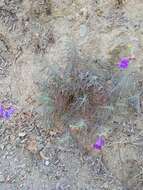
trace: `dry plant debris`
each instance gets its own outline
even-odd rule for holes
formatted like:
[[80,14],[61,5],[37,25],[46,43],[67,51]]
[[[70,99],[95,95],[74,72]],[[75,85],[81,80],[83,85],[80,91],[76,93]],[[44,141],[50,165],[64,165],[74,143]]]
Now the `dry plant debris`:
[[26,144],[26,149],[30,151],[32,153],[37,153],[38,149],[37,148],[37,144],[36,137],[34,136],[30,136],[28,139],[27,143]]

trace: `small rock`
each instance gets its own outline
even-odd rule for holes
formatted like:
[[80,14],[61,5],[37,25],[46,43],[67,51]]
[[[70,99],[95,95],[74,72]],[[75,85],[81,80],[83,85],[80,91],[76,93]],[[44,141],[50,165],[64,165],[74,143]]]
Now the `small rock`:
[[5,180],[4,176],[1,174],[0,175],[0,183],[3,183]]
[[21,189],[23,186],[23,184],[20,184]]
[[18,136],[23,138],[24,136],[25,138],[26,134],[25,132],[20,132],[18,135]]
[[140,97],[141,96],[138,95],[128,98],[128,102],[129,106],[133,108],[137,113],[140,113],[141,112],[140,101]]
[[46,167],[47,166],[51,163],[47,160],[45,162]]
[[5,145],[1,144],[0,147],[1,150],[4,150]]
[[83,37],[87,34],[87,26],[85,24],[81,24],[80,27],[80,36]]

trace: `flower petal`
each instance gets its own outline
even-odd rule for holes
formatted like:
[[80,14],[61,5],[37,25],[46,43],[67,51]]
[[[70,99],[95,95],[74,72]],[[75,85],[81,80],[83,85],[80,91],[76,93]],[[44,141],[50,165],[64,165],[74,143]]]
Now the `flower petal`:
[[96,140],[96,143],[92,145],[92,148],[95,149],[101,150],[102,148],[105,144],[105,140],[103,136],[99,136]]
[[126,69],[127,68],[129,63],[129,59],[125,57],[121,59],[118,64],[119,68],[124,69]]
[[9,119],[14,112],[15,111],[14,108],[11,107],[9,108],[3,112],[3,118],[8,119]]

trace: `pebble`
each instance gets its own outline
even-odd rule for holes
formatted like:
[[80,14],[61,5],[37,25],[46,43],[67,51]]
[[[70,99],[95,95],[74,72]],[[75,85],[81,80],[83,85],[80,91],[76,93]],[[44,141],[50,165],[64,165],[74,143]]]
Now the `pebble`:
[[128,102],[129,106],[133,108],[137,113],[140,113],[141,112],[140,101],[140,97],[141,96],[138,95],[128,98]]
[[3,183],[5,180],[4,176],[1,174],[0,175],[0,183]]
[[83,37],[87,34],[87,26],[85,24],[81,24],[80,27],[80,36]]
[[25,137],[26,135],[26,133],[25,132],[21,132],[17,135],[20,137]]
[[20,184],[21,189],[23,186],[23,184]]
[[51,163],[47,160],[45,162],[46,167],[47,166]]
[[4,150],[5,145],[1,144],[0,147],[1,150]]

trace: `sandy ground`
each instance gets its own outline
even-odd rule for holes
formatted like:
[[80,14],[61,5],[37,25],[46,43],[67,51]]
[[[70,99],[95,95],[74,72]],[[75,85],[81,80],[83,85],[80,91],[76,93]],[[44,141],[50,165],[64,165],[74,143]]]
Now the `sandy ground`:
[[[143,116],[141,111],[126,112],[124,108],[122,114],[115,113],[111,119],[104,123],[106,142],[104,149],[100,152],[90,150],[87,154],[79,145],[66,130],[50,129],[46,127],[47,123],[42,122],[46,107],[39,100],[41,91],[40,85],[50,77],[47,74],[50,69],[58,69],[62,70],[68,67],[73,63],[78,62],[94,69],[96,60],[106,63],[110,63],[114,69],[120,55],[126,57],[128,45],[131,44],[135,58],[130,68],[130,73],[134,73],[139,77],[140,83],[143,83],[140,78],[143,78],[142,54],[143,48],[143,0],[126,0],[118,6],[116,0],[25,0],[0,0],[0,99],[3,104],[8,105],[12,105],[16,110],[14,114],[10,119],[6,121],[1,118],[0,123],[0,190],[143,190],[143,153],[142,142]],[[90,141],[88,135],[78,137],[74,134],[84,147],[89,139],[88,145],[93,141],[97,134],[94,132]],[[117,71],[113,69],[113,75]],[[131,87],[134,85],[133,81]]]

